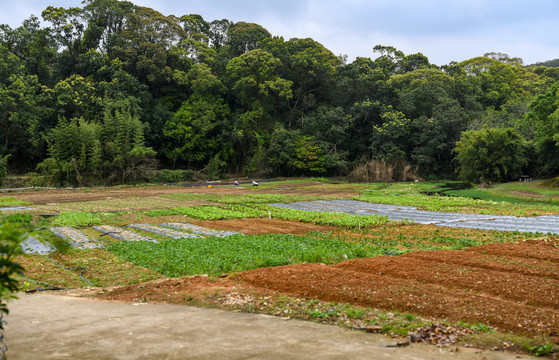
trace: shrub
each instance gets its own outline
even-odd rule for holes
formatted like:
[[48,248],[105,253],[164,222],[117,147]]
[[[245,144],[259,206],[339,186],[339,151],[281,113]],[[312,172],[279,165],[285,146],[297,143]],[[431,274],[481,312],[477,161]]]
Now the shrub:
[[158,183],[178,183],[188,181],[197,181],[197,172],[193,170],[176,170],[164,169],[154,173],[154,174],[150,179],[151,182]]

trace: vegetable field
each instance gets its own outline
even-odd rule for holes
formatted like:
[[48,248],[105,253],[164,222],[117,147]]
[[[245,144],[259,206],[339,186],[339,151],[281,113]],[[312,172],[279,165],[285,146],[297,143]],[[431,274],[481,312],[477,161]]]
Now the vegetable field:
[[[31,209],[3,211],[0,215],[1,221],[15,223],[29,231],[37,241],[43,241],[56,251],[46,255],[21,254],[17,259],[27,271],[20,281],[21,290],[33,291],[38,288],[95,288],[98,298],[132,301],[191,304],[265,313],[361,328],[372,326],[387,334],[404,337],[439,345],[459,343],[474,346],[551,354],[557,349],[559,320],[559,240],[552,234],[451,227],[392,220],[385,215],[296,210],[270,205],[309,202],[327,207],[331,200],[358,200],[402,206],[413,206],[423,210],[450,210],[464,214],[526,215],[559,214],[552,200],[530,204],[529,200],[509,205],[503,201],[458,198],[426,194],[436,183],[378,184],[353,184],[295,180],[255,187],[223,184],[210,187],[158,186],[78,190],[54,190],[11,193],[5,202],[22,204]],[[422,329],[449,326],[451,337],[432,339]],[[511,186],[512,197],[519,198],[519,188]],[[500,186],[501,198],[506,198],[507,188]],[[546,190],[545,197],[553,200],[553,190]]]

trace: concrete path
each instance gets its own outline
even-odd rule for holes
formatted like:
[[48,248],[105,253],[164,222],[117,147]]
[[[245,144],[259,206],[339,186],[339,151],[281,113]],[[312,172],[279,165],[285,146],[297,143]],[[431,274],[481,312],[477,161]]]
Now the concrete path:
[[19,294],[20,299],[10,302],[5,337],[9,349],[7,355],[10,360],[29,359],[73,359],[88,360],[121,359],[125,360],[140,359],[319,359],[394,359],[398,360],[425,359],[501,360],[508,359],[532,359],[532,357],[463,348],[456,352],[425,345],[416,344],[403,348],[383,348],[380,344],[394,344],[393,340],[387,337],[325,325],[261,315],[230,312],[169,304],[137,304],[102,301],[75,297],[40,293],[36,294]]

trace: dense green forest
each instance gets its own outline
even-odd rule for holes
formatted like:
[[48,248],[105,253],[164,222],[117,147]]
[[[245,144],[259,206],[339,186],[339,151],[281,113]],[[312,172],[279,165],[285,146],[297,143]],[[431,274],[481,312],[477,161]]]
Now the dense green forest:
[[462,176],[465,180],[487,182],[510,180],[522,173],[538,176],[559,175],[559,69],[547,63],[523,67],[522,60],[500,53],[490,53],[469,60],[436,67],[421,53],[407,55],[391,46],[371,45],[371,58],[360,57],[349,64],[345,56],[337,56],[313,39],[273,37],[263,26],[252,23],[204,19],[199,15],[166,16],[153,9],[118,0],[85,0],[82,8],[46,8],[41,15],[45,25],[32,15],[18,28],[0,25],[0,183],[5,174],[47,173],[55,184],[85,185],[126,183],[149,180],[157,169],[178,170],[172,174],[196,172],[212,179],[231,174],[257,177],[315,175],[325,176],[348,175],[359,180],[402,180],[420,177],[425,179]]

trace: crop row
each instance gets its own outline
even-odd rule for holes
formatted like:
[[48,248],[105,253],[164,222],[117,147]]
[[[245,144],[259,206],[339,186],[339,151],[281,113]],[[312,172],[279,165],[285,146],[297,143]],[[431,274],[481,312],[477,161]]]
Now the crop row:
[[408,206],[414,206],[423,210],[447,212],[460,212],[486,214],[511,215],[516,216],[529,216],[542,214],[559,213],[558,206],[538,204],[536,206],[524,203],[518,204],[508,202],[476,199],[470,197],[427,195],[421,193],[426,186],[421,184],[398,183],[396,184],[376,184],[359,196],[353,199],[373,203]]

